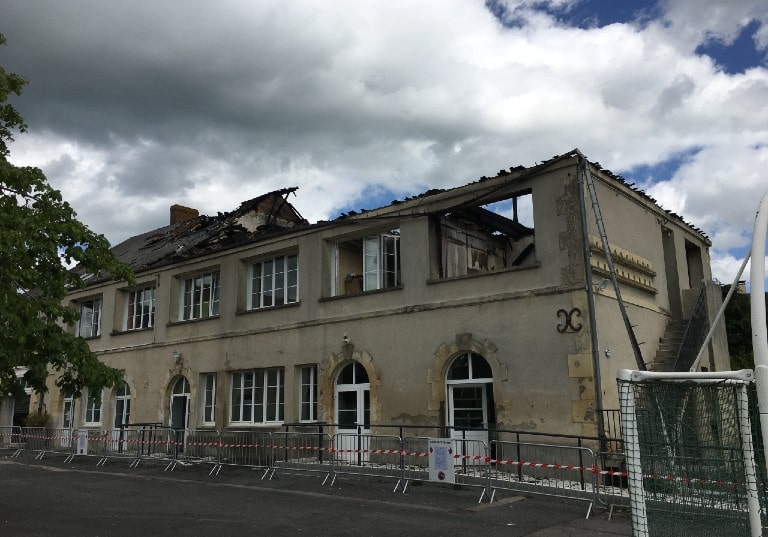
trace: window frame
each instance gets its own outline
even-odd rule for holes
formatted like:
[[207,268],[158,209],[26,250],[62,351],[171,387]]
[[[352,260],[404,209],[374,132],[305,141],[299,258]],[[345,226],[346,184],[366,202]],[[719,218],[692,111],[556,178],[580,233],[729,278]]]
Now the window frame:
[[[316,364],[310,364],[299,367],[299,379],[298,386],[299,390],[298,397],[298,408],[299,410],[298,421],[302,423],[318,422],[318,387],[317,376],[318,368]],[[305,377],[305,373],[309,373],[307,380]],[[304,413],[306,407],[308,418]]]
[[[123,331],[133,331],[146,330],[154,328],[155,322],[156,298],[156,285],[149,285],[138,288],[124,291],[124,308]],[[149,312],[145,313],[143,308],[147,300],[145,295],[148,291],[150,295],[149,300]],[[137,314],[137,305],[141,305],[141,311]],[[140,326],[136,326],[135,321],[138,317]],[[145,316],[148,322],[145,327],[144,323]],[[136,300],[141,293],[141,301]]]
[[[335,240],[332,244],[331,266],[332,282],[331,296],[350,296],[355,294],[390,289],[400,288],[402,284],[401,251],[401,235],[399,225],[382,232],[367,234],[342,240]],[[358,246],[359,240],[360,273],[344,275],[340,272],[341,254],[342,250],[350,251],[351,247],[343,248],[342,245],[347,244],[353,245],[356,251]],[[358,279],[361,290],[351,293],[347,292],[343,287],[348,279]]]
[[215,426],[216,408],[217,377],[216,373],[201,373],[202,380],[201,383],[202,391],[201,414],[201,424],[204,426]]
[[[234,425],[274,425],[284,423],[284,391],[285,382],[284,367],[271,367],[230,372],[229,409],[229,424]],[[271,384],[271,374],[275,375],[276,384]],[[268,413],[271,406],[274,411],[270,417]],[[270,402],[270,394],[274,394],[274,400]],[[244,418],[247,414],[249,418]]]
[[62,403],[62,428],[66,430],[74,429],[75,423],[74,421],[75,417],[75,397],[71,394],[63,394]]
[[[101,326],[103,302],[103,298],[101,296],[77,301],[77,310],[79,314],[79,318],[76,324],[76,335],[85,339],[97,338],[101,336]],[[90,308],[92,312],[90,318],[90,322],[86,325],[82,321],[87,317],[83,310],[87,304],[91,304]],[[90,331],[88,335],[82,333],[87,325]],[[95,325],[95,334],[94,331],[94,323]]]
[[[128,426],[130,424],[132,395],[130,387],[126,382],[121,386],[114,389],[114,414],[115,428]],[[118,412],[118,407],[122,406],[122,412],[120,412],[120,418],[125,417],[126,422],[121,421],[120,425],[117,424]]]
[[[199,272],[191,275],[179,277],[179,321],[194,321],[212,318],[218,318],[220,313],[220,303],[221,271],[218,268]],[[208,301],[204,300],[206,292],[208,288]],[[196,285],[200,283],[199,292]],[[206,280],[210,281],[206,287]]]
[[[248,311],[258,310],[300,303],[299,270],[299,253],[287,253],[255,260],[248,263],[247,295],[246,302]],[[281,275],[281,281],[278,288],[277,275]],[[277,297],[280,291],[282,298],[279,304]],[[271,272],[267,275],[265,269],[269,266]],[[282,270],[278,271],[278,261],[282,266]],[[267,296],[271,297],[269,301],[265,300]],[[258,290],[254,289],[258,286]]]
[[[98,409],[96,406],[96,398],[89,392],[86,399],[84,419],[84,426],[90,426],[101,425],[103,417],[104,395],[104,391],[102,388],[98,401]],[[88,418],[98,418],[97,420]]]

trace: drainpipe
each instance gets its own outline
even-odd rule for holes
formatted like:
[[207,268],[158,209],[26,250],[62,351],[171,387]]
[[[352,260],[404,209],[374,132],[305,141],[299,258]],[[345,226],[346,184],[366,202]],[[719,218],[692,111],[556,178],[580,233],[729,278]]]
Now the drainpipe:
[[594,377],[598,436],[600,440],[600,452],[606,451],[605,428],[603,410],[603,404],[599,346],[597,331],[594,290],[591,266],[591,252],[589,242],[586,203],[581,171],[581,163],[584,157],[579,155],[579,164],[577,174],[581,222],[584,264],[588,309]]

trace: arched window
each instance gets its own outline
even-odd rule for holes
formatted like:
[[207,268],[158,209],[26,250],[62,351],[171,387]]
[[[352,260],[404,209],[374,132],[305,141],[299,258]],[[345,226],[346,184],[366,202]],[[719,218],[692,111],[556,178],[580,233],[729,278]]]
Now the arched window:
[[367,373],[364,367],[358,362],[351,362],[344,367],[339,374],[337,381],[337,384],[351,384],[349,385],[369,383],[369,381]]
[[172,391],[173,395],[180,395],[189,394],[189,385],[185,377],[179,377],[175,384]]
[[491,382],[493,376],[491,366],[481,355],[471,352],[467,352],[457,357],[451,365],[448,371],[447,378],[448,382],[457,381]]

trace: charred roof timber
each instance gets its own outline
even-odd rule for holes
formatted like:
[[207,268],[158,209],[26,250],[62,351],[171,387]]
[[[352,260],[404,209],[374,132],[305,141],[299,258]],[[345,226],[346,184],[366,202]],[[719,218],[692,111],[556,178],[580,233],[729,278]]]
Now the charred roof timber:
[[[171,224],[128,239],[111,250],[136,273],[176,263],[183,260],[255,242],[311,226],[288,201],[288,196],[295,193],[298,187],[279,189],[246,201],[233,211],[212,216],[199,215],[195,209],[177,205],[171,206]],[[515,241],[532,235],[532,230],[517,221],[517,210],[515,206],[513,218],[509,219],[483,208],[484,204],[516,196],[509,188],[514,188],[517,180],[534,176],[557,162],[580,157],[581,153],[577,148],[569,152],[531,167],[516,166],[500,171],[497,177],[507,178],[505,183],[492,191],[483,192],[481,186],[493,179],[484,176],[472,183],[452,189],[431,189],[421,194],[394,201],[388,206],[371,210],[351,211],[338,217],[335,221],[319,222],[313,225],[334,225],[338,223],[375,218],[389,219],[430,214],[440,214],[472,222],[473,226],[487,233],[500,233]],[[599,163],[592,163],[592,167],[604,178],[615,181],[628,191],[657,206],[659,211],[680,222],[707,239],[703,232],[684,221],[682,217],[659,207],[657,201],[620,177],[602,168]],[[471,202],[451,203],[454,193],[458,196],[477,188],[478,193]],[[104,280],[106,275],[89,278],[89,284]],[[428,207],[433,199],[440,208]]]
[[[236,210],[212,217],[198,214],[196,210],[178,205],[171,206],[171,225],[130,238],[111,249],[115,255],[135,272],[139,272],[172,264],[182,260],[256,241],[278,234],[308,226],[308,221],[287,201],[287,197],[296,191],[297,186],[274,191],[243,202]],[[94,282],[102,278],[93,278],[89,282]]]

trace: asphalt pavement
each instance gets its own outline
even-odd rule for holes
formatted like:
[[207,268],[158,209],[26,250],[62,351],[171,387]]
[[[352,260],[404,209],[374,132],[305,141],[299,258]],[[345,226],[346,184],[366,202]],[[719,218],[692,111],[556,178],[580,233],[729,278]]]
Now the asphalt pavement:
[[607,537],[632,535],[627,512],[614,512],[609,521],[606,509],[595,509],[588,520],[586,503],[498,492],[494,503],[478,503],[478,489],[428,483],[410,485],[406,493],[393,492],[394,482],[377,478],[339,476],[334,486],[322,485],[324,475],[281,472],[273,480],[260,480],[263,473],[245,468],[224,467],[218,476],[208,476],[209,466],[181,466],[170,472],[156,464],[130,469],[126,460],[111,461],[99,468],[93,458],[81,458],[66,464],[60,456],[35,460],[30,452],[18,458],[0,457],[0,535],[4,537],[69,536],[119,537],[172,536],[242,536],[249,535],[277,537],[302,535],[343,536],[455,536]]

